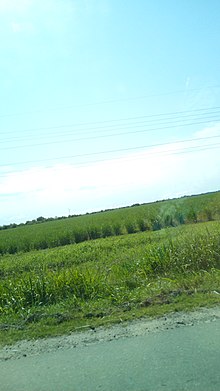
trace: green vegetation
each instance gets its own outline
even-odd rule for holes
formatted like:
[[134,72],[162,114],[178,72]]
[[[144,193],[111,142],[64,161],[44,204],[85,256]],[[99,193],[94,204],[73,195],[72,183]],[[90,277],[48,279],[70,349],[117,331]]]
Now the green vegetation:
[[[181,225],[154,231],[139,232],[132,235],[124,235],[99,239],[45,250],[2,255],[0,259],[0,312],[1,316],[0,331],[0,344],[10,343],[21,338],[30,338],[61,334],[85,327],[93,328],[101,324],[107,324],[145,315],[155,315],[203,305],[209,305],[220,302],[220,223],[215,221],[198,224]],[[7,232],[16,232],[21,228],[13,230]]]
[[157,202],[149,204],[139,205],[80,216],[47,221],[42,216],[31,222],[18,226],[12,224],[10,229],[6,226],[0,227],[0,255],[8,254],[15,254],[21,252],[28,252],[34,250],[39,250],[72,244],[94,239],[135,233],[139,232],[159,230],[166,227],[172,227],[184,224],[216,220],[220,220],[220,192],[216,192],[197,196],[185,197],[178,199]]

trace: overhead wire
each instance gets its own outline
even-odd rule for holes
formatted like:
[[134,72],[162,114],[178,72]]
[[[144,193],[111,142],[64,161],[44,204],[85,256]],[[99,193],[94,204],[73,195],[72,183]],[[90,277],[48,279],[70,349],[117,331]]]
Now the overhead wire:
[[[207,150],[220,149],[220,143],[216,143],[214,144],[200,145],[187,147],[183,148],[176,148],[171,150],[157,151],[146,151],[141,155],[135,156],[121,156],[109,159],[110,160],[102,159],[98,159],[80,163],[76,163],[72,164],[74,168],[77,167],[85,167],[90,166],[97,163],[107,162],[111,161],[111,163],[119,160],[124,161],[142,160],[151,155],[155,156],[156,155],[167,156],[176,155],[180,155],[188,153],[205,151]],[[27,169],[8,171],[0,175],[1,178],[15,176],[23,173],[28,171],[26,170],[31,170],[31,168]],[[39,166],[34,169],[41,169],[39,168],[47,169],[54,168],[54,166],[42,166],[44,167]],[[59,166],[56,166],[56,169],[60,169]]]
[[207,140],[215,139],[220,138],[220,134],[215,136],[200,137],[181,140],[176,140],[171,142],[159,143],[145,145],[132,147],[123,148],[108,150],[96,152],[92,152],[67,156],[58,157],[43,159],[31,160],[27,161],[19,162],[8,163],[0,164],[0,167],[12,166],[17,165],[22,165],[36,163],[40,163],[44,162],[61,160],[66,159],[70,159],[82,157],[95,156],[104,154],[108,154],[121,152],[125,152],[139,150],[143,149],[159,147],[168,145],[177,144],[182,144],[187,142],[191,142]]
[[[201,108],[188,111],[164,113],[141,116],[131,117],[86,123],[79,124],[76,126],[85,126],[85,124],[95,124],[104,125],[104,128],[97,127],[85,129],[84,135],[89,134],[87,137],[79,137],[74,139],[62,140],[56,140],[45,142],[31,144],[19,145],[0,148],[2,150],[36,147],[50,144],[65,143],[72,141],[74,142],[95,139],[122,136],[130,134],[135,134],[165,130],[173,128],[176,128],[208,123],[214,123],[220,120],[220,106],[209,108]],[[137,150],[146,149],[175,144],[215,139],[220,137],[220,135],[212,136],[173,141],[164,143],[160,143],[145,145],[116,149],[71,155],[72,156],[63,156],[17,162],[4,162],[4,164],[0,164],[0,167],[19,166],[36,163],[40,163],[70,159],[82,158],[86,158],[90,156],[96,156],[104,154],[112,154],[124,152],[129,152]],[[200,148],[211,148],[211,144],[205,145],[186,147],[186,150]],[[101,129],[103,132],[103,129],[109,132],[109,130],[118,131],[115,133],[107,133],[96,135]],[[17,141],[17,137],[5,140],[1,140],[0,143],[3,144],[7,142]],[[8,170],[6,173],[0,176],[3,177],[11,173]],[[154,125],[153,127],[146,127],[147,124]],[[72,125],[64,125],[64,127],[74,126]],[[75,162],[74,165],[83,164]],[[127,121],[127,123],[119,123],[123,121]],[[54,129],[54,127],[50,127],[47,129]],[[120,132],[122,129],[127,131]],[[26,136],[25,141],[29,140]],[[87,160],[84,164],[88,164]],[[114,156],[111,160],[115,159]],[[182,118],[180,115],[182,112]],[[143,127],[145,129],[139,129]]]
[[[54,126],[42,127],[35,128],[29,129],[21,129],[18,131],[23,133],[30,132],[35,132],[41,130],[45,131],[46,130],[72,128],[76,128],[81,131],[84,130],[88,130],[86,127],[89,126],[89,130],[94,131],[94,130],[98,130],[120,126],[117,123],[124,121],[135,121],[133,124],[137,123],[136,119],[137,120],[143,119],[145,120],[140,122],[153,122],[158,121],[156,122],[164,121],[163,117],[167,120],[174,120],[176,116],[178,120],[184,120],[185,118],[198,116],[209,115],[218,115],[220,112],[220,106],[216,106],[211,108],[203,108],[191,110],[170,112],[140,116],[119,118],[120,119],[112,119],[103,121],[85,122],[69,124],[62,124]],[[17,133],[18,130],[14,130],[12,131],[0,132],[1,136],[7,135],[13,133]],[[82,126],[86,128],[83,129],[78,128]],[[105,125],[101,127],[97,125]],[[121,127],[124,124],[120,124]]]
[[[49,141],[45,142],[18,145],[0,148],[1,149],[13,149],[29,147],[33,147],[51,144],[62,143],[73,141],[75,142],[80,141],[92,139],[104,138],[124,135],[158,131],[163,129],[203,124],[211,121],[212,123],[220,121],[220,111],[214,114],[209,112],[205,116],[197,115],[196,117],[192,118],[193,122],[188,122],[192,115],[193,114],[182,117],[176,118],[170,118],[171,120],[160,123],[159,124],[154,122],[153,127],[147,128],[148,121],[137,121],[134,123],[122,124],[114,126],[114,129],[111,128],[110,130],[117,131],[117,133],[109,133],[109,128],[93,128],[87,129],[83,133],[81,129],[76,132],[79,133],[87,137],[79,137],[71,139],[66,140],[65,137],[68,136],[74,136],[75,132],[71,131],[66,133],[62,132],[62,134],[52,134],[53,140],[50,139],[50,134],[38,135],[40,134],[35,135],[30,138],[26,137],[17,137],[0,140],[0,144],[10,143],[11,145],[14,140],[15,142],[32,140],[36,138],[45,139],[49,139]],[[107,131],[103,134],[99,134],[103,129]],[[141,130],[137,130],[137,128],[142,128],[145,128]],[[126,132],[121,132],[121,130],[126,130]],[[129,132],[128,130],[132,128]],[[58,138],[61,136],[61,139]]]
[[[110,134],[106,135],[92,136],[82,138],[63,140],[52,141],[44,142],[40,143],[19,145],[0,148],[0,150],[7,150],[25,148],[55,144],[65,143],[70,142],[74,142],[87,140],[104,138],[111,137],[117,137],[123,135],[134,134],[150,132],[156,130],[162,130],[176,128],[177,126],[177,125],[169,125],[167,126],[160,127],[154,128],[141,130],[137,130],[129,132],[130,131],[119,133]],[[185,124],[178,124],[178,126],[178,127],[182,127],[195,125],[202,124],[206,123],[208,121],[198,121],[200,122],[196,122]]]
[[[66,106],[58,106],[50,108],[44,109],[36,109],[32,111],[28,111],[24,112],[16,113],[0,114],[0,118],[5,117],[11,117],[40,113],[51,112],[59,110],[63,110],[82,107],[96,106],[101,105],[112,103],[124,102],[140,100],[146,99],[148,98],[164,96],[175,95],[182,93],[187,93],[204,90],[204,87],[200,88],[195,88],[172,91],[169,91],[163,92],[159,94],[151,94],[133,97],[123,98],[115,98],[107,100],[105,100],[97,102],[91,102],[79,104],[70,105]],[[216,84],[217,85],[206,86],[205,89],[209,89],[220,88],[220,85]]]

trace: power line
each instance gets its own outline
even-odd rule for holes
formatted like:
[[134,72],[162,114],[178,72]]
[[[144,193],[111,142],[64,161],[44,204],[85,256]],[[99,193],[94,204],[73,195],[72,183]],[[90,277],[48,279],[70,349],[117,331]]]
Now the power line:
[[[147,155],[176,155],[193,152],[200,152],[200,151],[216,149],[220,147],[220,143],[214,144],[209,144],[202,146],[194,146],[182,148],[172,149],[174,150],[158,151],[146,151]],[[120,157],[121,156],[117,157],[111,159],[111,162],[121,160],[126,161],[141,160],[146,158],[146,154],[144,154],[144,155],[136,157],[135,156],[131,157],[126,156]],[[106,159],[99,159],[95,160],[92,160],[85,163],[74,163],[74,167],[77,166],[88,166],[88,164],[92,164],[102,162],[106,162]]]
[[[92,133],[92,136],[68,140],[60,140],[20,146],[12,146],[0,149],[11,149],[26,148],[59,143],[63,142],[78,141],[92,139],[97,139],[109,137],[114,137],[122,135],[135,134],[168,129],[179,127],[183,127],[210,122],[210,118],[212,123],[220,120],[218,116],[220,107],[217,106],[209,109],[202,108],[189,111],[155,114],[136,117],[129,117],[122,119],[114,119],[106,121],[99,121],[92,124],[103,124],[107,125],[107,131],[109,131],[108,126],[112,132],[117,130],[117,133],[93,135],[101,130],[99,127],[92,129],[86,129],[88,135]],[[190,142],[209,140],[219,138],[220,135],[196,138],[192,138],[184,140],[178,140],[171,142],[152,144],[148,145],[115,149],[104,151],[85,153],[68,156],[64,156],[44,159],[1,164],[0,167],[31,164],[36,163],[40,163],[65,159],[84,158],[91,156],[96,156],[104,154],[114,154],[116,153],[132,151],[169,145]],[[147,123],[161,125],[149,128],[146,128]],[[196,146],[197,150],[205,147],[204,145],[202,146]],[[126,132],[119,132],[120,129],[126,130]],[[126,121],[129,123],[118,123],[121,121]],[[136,129],[134,130],[128,131],[131,127]],[[196,148],[194,147],[187,147],[188,152],[190,148]],[[181,112],[183,117],[178,116]],[[4,176],[9,174],[11,172],[7,172]],[[210,149],[210,144],[206,146]],[[194,122],[187,122],[190,120]],[[145,129],[139,129],[143,127]],[[5,141],[1,141],[3,144]]]
[[[159,126],[168,125],[174,127],[181,126],[185,122],[189,121],[190,119],[194,121],[198,120],[202,120],[205,122],[199,122],[200,123],[211,122],[209,121],[215,122],[220,120],[220,111],[213,113],[207,112],[209,113],[192,114],[181,117],[175,118],[169,117],[169,122],[166,117],[166,121],[161,122],[155,121],[138,121],[131,123],[108,125],[108,127],[101,128],[97,127],[89,128],[81,129],[77,129],[70,131],[59,133],[54,134],[54,132],[49,134],[44,132],[43,135],[36,134],[29,137],[23,136],[19,137],[15,137],[4,139],[0,141],[1,144],[8,143],[14,141],[22,141],[33,140],[33,138],[48,138],[50,137],[50,135],[57,137],[62,136],[62,142],[64,137],[70,135],[74,135],[78,131],[84,135],[93,133],[93,136],[90,138],[103,137],[110,137],[116,135],[121,135],[126,133],[120,133],[106,134],[98,136],[94,136],[94,134],[104,130],[108,132],[112,130],[115,131],[124,130],[132,128],[139,128],[148,126],[149,122],[155,126],[161,125]],[[154,128],[147,129],[143,130],[144,132],[158,130],[163,128],[154,127]],[[81,140],[85,140],[89,138],[88,136],[85,138],[79,138],[75,141]],[[129,133],[136,133],[136,131],[128,132]],[[192,124],[198,124],[198,122],[193,122]],[[192,125],[186,123],[185,126]],[[177,124],[174,126],[172,124]]]
[[[124,98],[115,98],[107,100],[105,100],[97,102],[90,102],[76,105],[62,106],[64,107],[59,106],[48,109],[36,109],[32,111],[16,113],[0,114],[0,118],[5,117],[10,117],[21,116],[31,114],[44,113],[69,109],[83,107],[95,106],[108,104],[122,102],[134,101],[139,100],[143,100],[149,98],[162,96],[166,96],[178,94],[185,93],[200,91],[204,90],[204,87],[200,88],[188,89],[180,90],[164,92],[159,94],[151,94],[140,96]],[[207,89],[219,88],[220,86],[220,85],[214,85],[205,87]]]
[[[39,130],[48,130],[57,129],[72,128],[91,125],[101,125],[105,124],[105,129],[107,124],[108,127],[114,127],[119,125],[113,123],[124,121],[131,121],[136,120],[145,119],[146,122],[159,121],[163,120],[163,117],[172,116],[165,119],[174,119],[171,117],[178,116],[179,119],[180,114],[184,118],[190,116],[207,115],[211,115],[216,114],[216,110],[220,111],[220,106],[216,106],[211,108],[202,108],[191,110],[162,113],[141,116],[129,117],[125,117],[117,119],[113,119],[101,121],[89,122],[84,122],[72,124],[62,124],[54,126],[43,127],[28,129],[21,129],[20,132],[31,132]],[[7,135],[10,133],[17,133],[17,129],[13,131],[8,131],[5,133],[1,133],[2,136]],[[96,126],[93,130],[101,128]]]
[[[74,139],[51,141],[34,144],[29,144],[14,146],[12,146],[0,148],[0,150],[6,150],[26,148],[41,146],[55,144],[65,143],[70,142],[74,142],[92,139],[97,139],[111,137],[115,137],[123,135],[133,134],[144,133],[154,131],[169,129],[176,128],[177,126],[177,125],[168,125],[170,126],[166,126],[148,129],[136,130],[135,131],[110,134],[106,135],[92,136],[82,138]],[[200,122],[196,122],[185,124],[178,124],[178,126],[179,127],[183,127],[195,125],[202,124],[206,123],[208,121],[198,121]],[[218,118],[219,122],[220,118]]]
[[[149,129],[145,129],[138,131],[133,129],[131,132],[127,132],[127,134],[148,132],[149,131],[155,131],[160,130],[164,128],[169,128],[162,126],[166,124],[173,128],[179,126],[183,126],[182,124],[190,118],[194,121],[200,119],[206,122],[212,120],[212,122],[220,120],[220,111],[214,112],[213,114],[213,108],[211,113],[210,110],[203,112],[191,113],[187,112],[184,116],[176,118],[174,117],[167,117],[165,121],[159,118],[150,121],[154,126],[155,121],[164,121],[158,125],[163,127],[154,127]],[[126,134],[122,132],[119,133],[118,131],[122,129],[124,130],[132,128],[137,128],[146,127],[150,119],[142,121],[136,121],[132,123],[127,123],[108,125],[111,129],[110,130],[116,131],[118,133],[99,135],[101,136],[94,136],[95,133],[98,133],[102,130],[110,131],[109,130],[108,128],[101,128],[97,127],[86,129],[86,132],[79,129],[80,133],[87,134],[92,134],[91,139],[116,136]],[[75,132],[71,131],[72,132],[62,132],[62,134],[52,134],[54,140],[54,135],[57,139],[57,137],[62,136],[62,141],[50,141],[47,143],[41,142],[40,144],[22,145],[23,146],[9,147],[4,149],[11,149],[28,147],[54,143],[85,140],[89,139],[89,137],[82,137],[65,141],[63,138],[69,134],[74,136]],[[23,140],[28,141],[28,137],[15,137],[1,140],[0,143],[3,144],[8,143],[12,141],[21,141]],[[188,126],[195,124],[201,124],[205,122],[194,122],[183,125]],[[43,138],[49,139],[50,135],[43,133]],[[31,141],[34,138],[39,138],[39,134],[38,134],[31,137]],[[174,127],[173,124],[177,124]],[[142,117],[138,117],[141,119]],[[169,121],[166,120],[169,119]]]
[[[201,146],[202,145],[193,146],[182,148],[178,148],[170,150],[160,151],[148,151],[143,155],[136,156],[132,156],[116,157],[111,159],[111,163],[112,162],[120,160],[126,161],[141,160],[145,159],[147,156],[151,155],[155,156],[159,155],[166,156],[174,155],[178,155],[195,152],[199,152],[207,150],[211,150],[220,148],[220,143],[214,144],[209,144]],[[88,161],[85,163],[74,163],[74,167],[85,167],[92,164],[104,162],[109,161],[105,159],[97,159],[95,160]],[[22,172],[23,171],[20,170],[16,171],[6,171],[8,172],[0,176],[1,177],[7,177],[8,175],[13,176],[22,173]],[[53,168],[50,166],[44,166],[43,169],[48,169]]]
[[0,167],[29,164],[36,163],[59,160],[64,159],[71,159],[81,157],[95,156],[104,154],[108,154],[120,152],[124,152],[138,150],[149,148],[153,148],[161,146],[176,144],[180,144],[188,142],[191,142],[215,139],[220,138],[220,134],[216,136],[211,136],[205,137],[193,138],[182,140],[177,140],[172,142],[160,143],[153,144],[141,146],[132,147],[124,148],[94,152],[87,153],[81,154],[77,154],[75,155],[58,157],[46,159],[35,160],[12,163],[5,163],[0,165]]

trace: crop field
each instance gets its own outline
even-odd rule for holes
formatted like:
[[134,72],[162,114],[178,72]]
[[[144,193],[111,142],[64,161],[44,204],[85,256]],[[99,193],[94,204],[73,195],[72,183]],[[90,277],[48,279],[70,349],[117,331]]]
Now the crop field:
[[220,192],[216,192],[197,196],[185,197],[178,199],[158,202],[117,209],[79,216],[53,220],[53,221],[36,220],[10,229],[6,226],[0,227],[0,256],[7,253],[13,254],[35,250],[39,250],[72,244],[100,238],[130,234],[147,231],[155,231],[167,227],[174,227],[179,225],[220,219]]
[[[21,338],[36,338],[70,332],[87,327],[94,328],[99,325],[106,325],[123,320],[146,315],[151,316],[173,311],[220,303],[220,221],[210,221],[196,224],[182,224],[178,226],[133,233],[86,241],[55,248],[10,254],[5,254],[0,257],[0,344],[10,343]],[[36,226],[24,227],[28,229],[46,227],[49,222]],[[8,233],[22,232],[22,226],[13,230],[8,230]],[[68,223],[68,219],[61,223]]]

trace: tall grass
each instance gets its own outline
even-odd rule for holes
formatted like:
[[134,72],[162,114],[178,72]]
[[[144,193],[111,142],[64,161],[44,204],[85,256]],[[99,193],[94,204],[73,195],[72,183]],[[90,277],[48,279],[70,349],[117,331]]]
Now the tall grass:
[[138,294],[153,282],[162,280],[173,281],[177,279],[186,278],[198,275],[204,277],[204,273],[220,269],[220,222],[211,222],[198,225],[181,226],[176,228],[168,228],[158,232],[147,232],[124,236],[109,238],[67,246],[59,249],[52,249],[24,254],[10,255],[3,256],[0,263],[1,267],[0,292],[0,313],[7,314],[26,311],[34,306],[47,306],[71,299],[73,305],[92,300],[106,299],[112,303],[122,303],[127,300],[135,300]]

